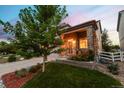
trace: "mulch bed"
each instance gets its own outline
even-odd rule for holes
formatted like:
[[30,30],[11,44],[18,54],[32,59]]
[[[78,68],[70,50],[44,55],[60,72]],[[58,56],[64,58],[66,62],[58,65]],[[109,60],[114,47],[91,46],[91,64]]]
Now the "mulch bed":
[[27,73],[26,76],[22,77],[20,77],[16,76],[14,72],[10,73],[9,73],[2,76],[2,78],[3,82],[7,89],[8,88],[19,88],[23,86],[27,81],[31,80],[34,75],[33,73]]

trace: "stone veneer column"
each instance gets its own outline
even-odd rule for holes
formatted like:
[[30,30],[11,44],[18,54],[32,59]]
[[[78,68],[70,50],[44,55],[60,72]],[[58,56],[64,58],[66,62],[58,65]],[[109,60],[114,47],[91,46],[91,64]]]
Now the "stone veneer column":
[[90,26],[87,30],[87,37],[88,45],[88,49],[93,50],[94,50],[93,39],[93,28],[91,27]]

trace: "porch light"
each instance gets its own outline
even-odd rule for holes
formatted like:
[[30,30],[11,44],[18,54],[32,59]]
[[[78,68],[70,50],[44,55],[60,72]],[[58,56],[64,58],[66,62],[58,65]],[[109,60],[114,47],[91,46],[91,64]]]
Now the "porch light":
[[75,44],[76,43],[73,39],[73,44]]

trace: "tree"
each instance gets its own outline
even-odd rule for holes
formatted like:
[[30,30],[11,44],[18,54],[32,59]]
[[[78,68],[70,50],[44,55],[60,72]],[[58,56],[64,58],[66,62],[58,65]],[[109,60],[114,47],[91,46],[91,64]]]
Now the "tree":
[[53,6],[46,6],[42,5],[44,6],[38,6],[30,7],[23,9],[20,10],[19,16],[20,20],[15,23],[17,24],[13,25],[12,25],[8,22],[6,22],[0,21],[4,26],[4,31],[13,35],[14,36],[13,40],[19,48],[21,48],[25,50],[33,49],[34,51],[38,51],[43,57],[43,65],[42,70],[44,73],[45,69],[45,61],[47,61],[47,56],[52,53],[54,52],[54,48],[55,48],[61,45],[62,43],[62,41],[60,37],[61,33],[61,31],[59,29],[59,24],[67,15],[66,11],[66,7],[64,6],[57,6],[59,5]]
[[2,41],[0,43],[0,53],[3,54],[11,54],[9,53],[13,54],[16,53],[17,49],[13,43],[9,43]]
[[102,33],[102,44],[103,50],[108,52],[111,51],[112,41],[110,40],[107,32],[108,32],[105,28]]

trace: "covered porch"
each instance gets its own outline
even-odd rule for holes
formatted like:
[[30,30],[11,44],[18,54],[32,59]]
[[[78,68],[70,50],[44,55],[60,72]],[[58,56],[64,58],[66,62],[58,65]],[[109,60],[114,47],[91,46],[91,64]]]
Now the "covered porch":
[[65,34],[61,34],[63,35],[61,36],[64,43],[64,45],[60,46],[66,50],[67,51],[65,51],[60,54],[64,56],[65,55],[69,56],[71,55],[84,54],[88,54],[88,51],[91,50],[94,52],[96,51],[94,45],[95,45],[94,40],[95,39],[94,34],[91,28],[86,28],[88,29],[79,28],[81,29],[78,29],[64,33]]

